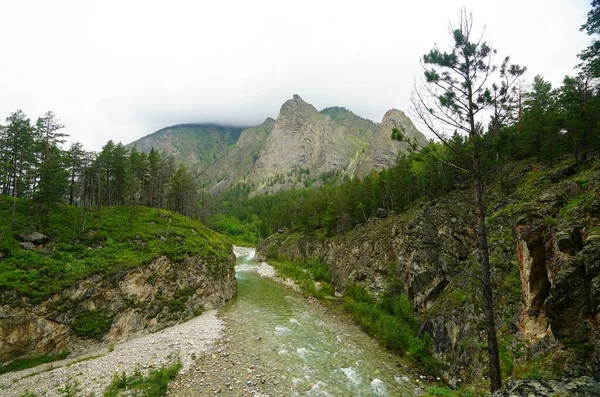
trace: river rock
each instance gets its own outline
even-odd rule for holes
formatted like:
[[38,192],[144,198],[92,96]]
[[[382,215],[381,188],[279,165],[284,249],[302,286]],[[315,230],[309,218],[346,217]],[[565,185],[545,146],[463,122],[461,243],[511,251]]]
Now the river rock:
[[514,380],[507,383],[501,390],[494,393],[492,397],[521,397],[525,396],[530,397],[570,396],[574,397],[579,396],[583,397],[600,395],[600,383],[589,377],[581,377],[575,379],[562,381]]

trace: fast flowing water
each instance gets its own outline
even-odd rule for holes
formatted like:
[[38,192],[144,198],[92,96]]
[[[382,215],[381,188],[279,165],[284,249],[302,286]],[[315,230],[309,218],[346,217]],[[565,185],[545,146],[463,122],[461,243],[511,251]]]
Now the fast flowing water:
[[[229,323],[234,330],[248,339],[246,348],[248,356],[259,357],[262,363],[269,363],[269,367],[281,382],[278,389],[287,395],[340,396],[414,396],[416,388],[402,372],[397,359],[383,349],[371,338],[344,316],[337,316],[320,305],[309,302],[298,293],[269,279],[259,277],[252,269],[258,265],[254,258],[254,251],[250,249],[250,254],[239,258],[235,273],[238,280],[238,295],[223,308],[225,318],[243,319],[243,322]],[[243,325],[244,329],[234,329]]]

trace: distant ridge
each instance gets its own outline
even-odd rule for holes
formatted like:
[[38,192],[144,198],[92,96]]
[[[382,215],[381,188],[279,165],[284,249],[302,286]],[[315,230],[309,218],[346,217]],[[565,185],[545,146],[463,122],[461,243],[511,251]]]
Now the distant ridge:
[[161,129],[130,144],[147,153],[153,147],[174,156],[177,162],[186,164],[196,173],[201,187],[215,193],[240,183],[246,184],[253,194],[271,193],[282,190],[320,184],[324,175],[337,174],[364,177],[374,170],[382,170],[394,164],[398,155],[407,151],[409,144],[391,140],[392,128],[399,128],[403,134],[414,142],[418,150],[428,143],[424,135],[417,130],[409,118],[401,110],[393,109],[387,111],[380,124],[361,117],[344,107],[332,106],[319,111],[296,94],[281,106],[277,119],[267,118],[261,125],[247,128],[207,123],[195,123],[179,124]]

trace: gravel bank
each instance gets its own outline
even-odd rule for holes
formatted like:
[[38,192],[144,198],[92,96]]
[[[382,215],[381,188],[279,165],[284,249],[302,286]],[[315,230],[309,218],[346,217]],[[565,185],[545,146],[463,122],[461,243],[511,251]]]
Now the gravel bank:
[[211,349],[217,339],[221,337],[223,326],[222,322],[217,316],[216,310],[211,310],[189,321],[152,334],[145,335],[119,343],[111,351],[105,349],[77,358],[60,361],[17,372],[8,373],[0,376],[0,395],[8,397],[19,396],[28,391],[40,396],[63,396],[58,390],[67,384],[76,385],[84,396],[101,396],[106,388],[110,384],[114,373],[131,373],[137,369],[147,373],[150,369],[164,367],[180,360],[183,365],[182,373],[187,372],[197,358]]

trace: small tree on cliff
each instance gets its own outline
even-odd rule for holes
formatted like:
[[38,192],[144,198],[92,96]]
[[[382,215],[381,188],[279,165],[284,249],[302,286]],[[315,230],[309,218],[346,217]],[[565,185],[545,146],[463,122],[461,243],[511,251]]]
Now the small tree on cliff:
[[481,166],[481,139],[486,124],[492,129],[499,129],[498,121],[507,120],[514,109],[515,84],[525,71],[525,68],[510,63],[510,59],[506,57],[499,65],[495,64],[496,51],[480,36],[476,37],[473,31],[472,16],[463,9],[460,13],[458,24],[449,26],[452,43],[448,51],[443,51],[436,46],[423,56],[422,64],[424,72],[424,80],[415,89],[411,98],[415,115],[446,145],[459,156],[465,157],[465,153],[459,151],[448,137],[456,132],[466,135],[472,149],[468,168],[455,166],[470,174],[473,180],[475,193],[474,199],[477,241],[480,261],[483,291],[490,371],[491,391],[501,388],[501,379],[492,292],[487,228],[485,224],[485,211],[483,177]]

